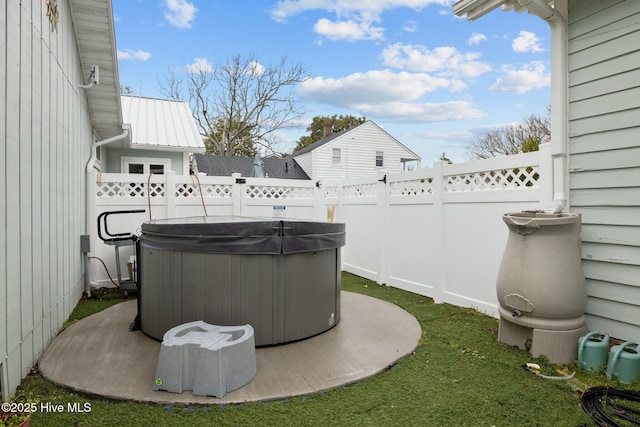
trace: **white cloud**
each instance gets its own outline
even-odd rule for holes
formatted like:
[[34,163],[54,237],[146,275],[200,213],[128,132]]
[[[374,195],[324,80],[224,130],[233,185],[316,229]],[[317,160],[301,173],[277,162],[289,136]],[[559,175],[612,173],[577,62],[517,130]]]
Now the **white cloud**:
[[486,41],[487,37],[483,34],[474,32],[468,40],[468,44],[471,45],[477,45],[481,43],[482,41]]
[[524,65],[521,69],[517,70],[507,66],[502,69],[505,73],[504,77],[498,78],[494,84],[490,88],[490,92],[514,92],[521,94],[534,89],[538,89],[550,86],[550,76],[544,64],[539,61],[532,61],[531,63]]
[[[278,22],[286,22],[288,18],[309,11],[325,11],[335,15],[335,19],[322,18],[317,21],[314,28],[317,33],[331,40],[378,40],[384,37],[384,28],[373,25],[381,21],[381,15],[384,11],[404,7],[419,10],[431,4],[451,6],[451,0],[280,0],[269,12],[272,19]],[[405,31],[411,32],[416,23],[404,26]]]
[[519,36],[512,41],[512,47],[515,52],[522,53],[529,52],[536,53],[544,51],[541,45],[541,39],[532,32],[524,31],[520,31]]
[[195,57],[193,63],[185,65],[186,70],[191,73],[198,73],[196,74],[207,72],[211,72],[214,70],[214,66],[205,58],[199,57]]
[[467,101],[455,101],[439,103],[425,102],[418,100],[424,96],[441,89],[457,90],[461,82],[433,76],[423,73],[394,72],[387,70],[353,74],[339,79],[316,77],[303,82],[298,89],[299,95],[307,101],[321,103],[347,109],[358,111],[362,114],[380,119],[386,119],[407,122],[433,122],[445,120],[457,120],[480,117],[484,114]]
[[359,107],[359,111],[367,116],[408,123],[430,123],[446,121],[472,119],[479,118],[487,115],[475,107],[469,101],[451,101],[440,103],[419,103],[395,102],[382,105],[380,104],[373,104]]
[[356,20],[332,21],[323,17],[315,24],[314,29],[317,33],[331,40],[345,40],[349,41],[382,39],[384,35],[384,28],[373,26],[373,21],[361,20]]
[[491,70],[491,66],[487,63],[478,61],[481,54],[473,52],[461,53],[454,47],[440,47],[430,50],[426,47],[421,45],[406,45],[399,43],[385,47],[382,56],[385,65],[396,68],[422,72],[436,72],[442,75],[448,75],[470,77],[475,77]]
[[352,13],[372,12],[379,15],[382,11],[387,10],[404,7],[419,10],[431,4],[436,4],[446,6],[451,6],[451,0],[351,0],[347,1],[343,0],[280,0],[270,12],[270,16],[276,21],[283,22],[288,18],[312,10],[323,10],[340,15]]
[[118,59],[123,60],[131,60],[144,61],[148,60],[151,56],[150,52],[140,50],[134,51],[130,49],[127,49],[123,51],[118,50],[117,55]]
[[265,71],[265,67],[261,64],[256,61],[251,61],[250,65],[249,63],[250,69],[250,70],[246,73],[252,76],[257,76],[262,75]]
[[186,0],[165,0],[165,5],[168,10],[164,15],[165,19],[172,25],[179,28],[191,28],[191,23],[195,17],[195,13],[199,10],[194,5]]
[[353,106],[367,103],[386,102],[405,100],[415,100],[426,94],[441,89],[446,89],[452,87],[452,82],[448,79],[434,77],[424,73],[413,73],[401,72],[397,73],[387,70],[369,71],[365,73],[356,73],[339,79],[318,77],[308,79],[300,85],[298,91],[301,96],[315,101],[333,105]]
[[416,21],[412,20],[410,20],[401,28],[405,31],[411,33],[413,33],[417,31],[417,25]]

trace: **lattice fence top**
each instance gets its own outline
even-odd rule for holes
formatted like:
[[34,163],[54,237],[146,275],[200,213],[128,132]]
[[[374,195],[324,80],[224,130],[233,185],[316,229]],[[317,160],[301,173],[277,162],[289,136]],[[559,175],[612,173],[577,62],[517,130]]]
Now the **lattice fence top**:
[[149,194],[147,194],[147,183],[117,182],[96,182],[96,196],[102,198],[116,198],[120,197],[135,198],[143,198],[150,197],[154,198],[161,197],[165,197],[165,183],[149,183]]
[[175,196],[179,198],[200,197],[200,188],[202,191],[204,198],[233,198],[233,185],[215,184],[204,184],[200,186],[189,184],[176,184]]
[[314,189],[309,187],[272,186],[267,186],[247,185],[246,190],[247,196],[251,198],[272,199],[309,200],[313,200],[314,196]]
[[456,175],[444,176],[443,192],[463,192],[512,189],[527,187],[535,188],[539,187],[539,166],[529,166],[529,167],[495,170]]
[[409,196],[428,195],[433,193],[432,178],[425,178],[423,179],[419,179],[403,181],[397,181],[391,182],[389,192],[390,196]]
[[326,185],[322,187],[324,197],[327,198],[338,198],[339,196],[339,186],[326,186]]
[[[228,180],[222,183],[199,182],[191,178],[191,182],[183,180],[172,189],[167,189],[167,182],[131,182],[119,175],[114,181],[96,181],[96,196],[103,199],[116,198],[124,199],[159,198],[173,197],[179,199],[200,198],[211,199],[232,199],[236,197],[244,197],[262,199],[314,200],[317,188],[308,185],[302,186],[286,183],[279,185],[244,185],[242,194],[234,193],[234,188],[239,188]],[[445,174],[442,178],[442,188],[435,188],[433,175],[408,175],[404,180],[399,176],[388,181],[389,197],[411,197],[434,194],[436,192],[455,193],[535,188],[540,186],[540,166],[530,166],[512,167],[456,174]],[[374,198],[378,196],[379,181],[373,177],[371,181],[351,184],[329,183],[320,187],[320,197],[328,199],[347,198]]]
[[377,197],[377,183],[366,183],[362,184],[349,185],[343,186],[343,196],[351,198],[368,197]]

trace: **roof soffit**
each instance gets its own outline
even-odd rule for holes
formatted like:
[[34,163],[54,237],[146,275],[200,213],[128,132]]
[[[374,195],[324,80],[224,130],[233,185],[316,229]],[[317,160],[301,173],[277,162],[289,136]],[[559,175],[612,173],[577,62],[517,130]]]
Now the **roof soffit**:
[[[123,133],[123,127],[115,36],[112,7],[112,0],[69,0],[74,28],[81,64],[83,76],[87,78],[91,71],[92,65],[97,65],[99,69],[99,84],[85,90],[89,106],[93,127],[99,138],[103,140]],[[77,82],[78,86],[88,82]]]

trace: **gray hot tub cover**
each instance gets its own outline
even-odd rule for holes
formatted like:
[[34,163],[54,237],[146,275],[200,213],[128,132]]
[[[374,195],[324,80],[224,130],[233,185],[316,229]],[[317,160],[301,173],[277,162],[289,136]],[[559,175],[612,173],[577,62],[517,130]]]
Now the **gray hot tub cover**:
[[345,224],[294,220],[278,220],[231,216],[221,216],[219,217],[197,217],[177,218],[145,222],[142,226],[141,244],[146,247],[193,252],[216,253],[258,254],[289,254],[337,248],[345,245]]

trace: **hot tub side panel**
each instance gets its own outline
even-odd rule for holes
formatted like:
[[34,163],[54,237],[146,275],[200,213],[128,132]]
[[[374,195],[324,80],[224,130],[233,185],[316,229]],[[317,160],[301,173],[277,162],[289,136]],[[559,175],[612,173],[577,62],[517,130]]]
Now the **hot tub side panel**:
[[182,280],[182,261],[180,252],[148,248],[141,245],[139,267],[141,271],[141,278],[143,282],[140,287],[138,296],[141,300],[140,308],[141,328],[149,336],[161,340],[164,333],[169,329],[182,323],[181,313],[175,307],[180,304],[182,293],[180,284]]
[[275,277],[273,255],[206,254],[202,253],[189,253],[183,256],[182,268],[181,317],[183,323],[198,320],[202,320],[213,325],[228,326],[249,324],[253,327],[256,345],[270,344],[273,340],[273,320],[272,307],[274,298],[272,290]]
[[271,345],[303,339],[324,332],[337,324],[340,319],[340,249],[345,239],[344,224],[334,224],[288,221],[250,221],[226,218],[224,222],[207,217],[156,221],[143,224],[140,242],[140,311],[141,329],[148,335],[160,340],[166,331],[183,323],[200,320],[222,326],[250,324],[254,329],[256,346]]
[[281,269],[279,282],[275,284],[276,293],[281,307],[274,311],[283,317],[281,321],[275,323],[281,326],[276,332],[277,342],[287,342],[297,340],[315,335],[325,331],[336,325],[340,317],[340,281],[336,274],[336,269],[339,264],[339,249],[331,249],[312,252],[286,255],[280,258]]

